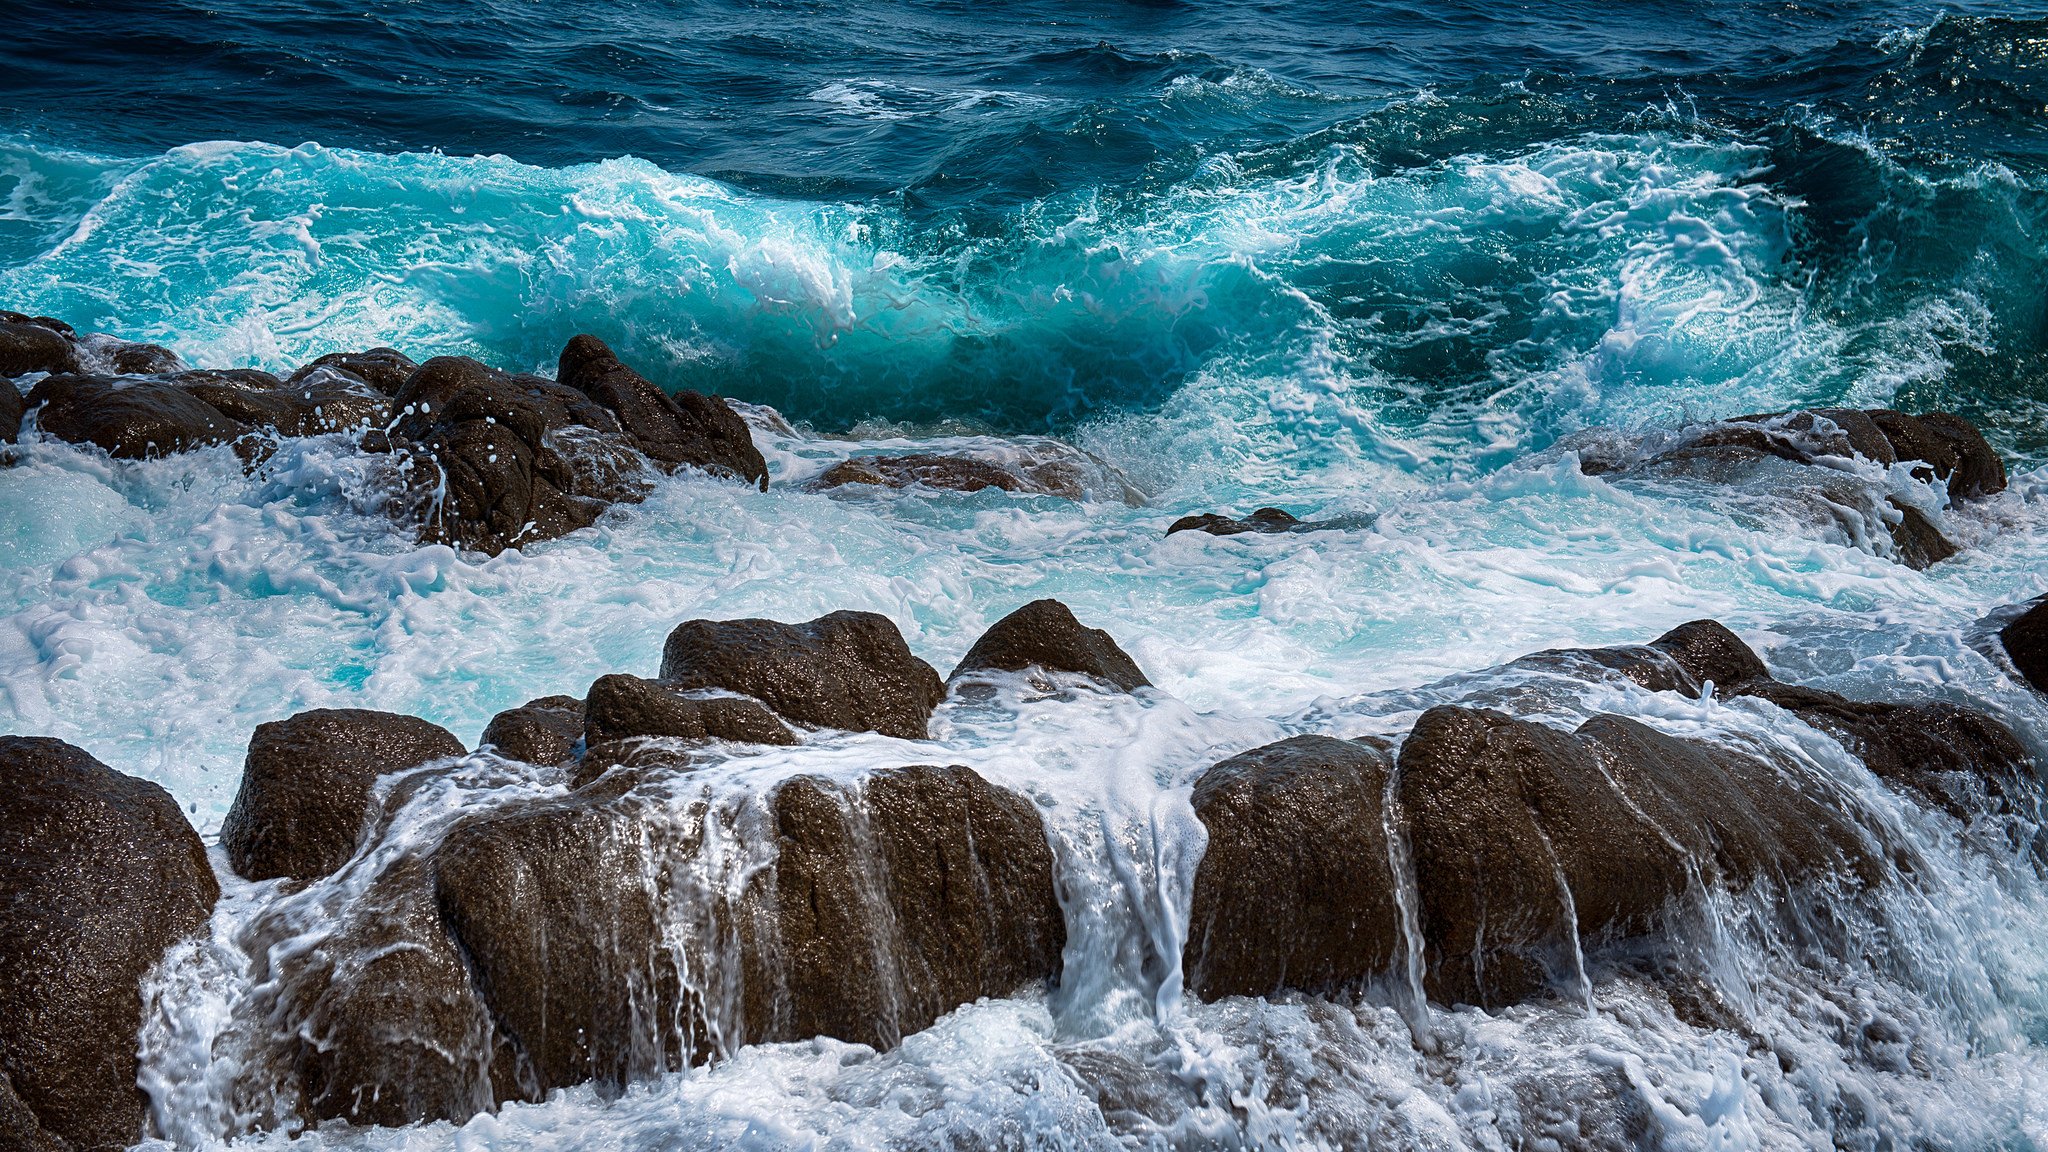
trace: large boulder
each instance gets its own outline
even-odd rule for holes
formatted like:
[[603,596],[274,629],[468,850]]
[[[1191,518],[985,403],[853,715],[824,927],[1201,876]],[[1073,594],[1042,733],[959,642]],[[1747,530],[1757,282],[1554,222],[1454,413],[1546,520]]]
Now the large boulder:
[[660,679],[684,689],[723,689],[755,697],[785,718],[804,724],[855,731],[872,731],[905,739],[925,739],[930,714],[944,697],[944,686],[931,666],[913,656],[892,621],[876,613],[839,611],[799,625],[752,618],[732,621],[691,620],[676,627],[665,642]]
[[1653,640],[1649,646],[1674,660],[1696,684],[1713,683],[1722,693],[1752,681],[1772,679],[1761,657],[1734,633],[1716,620],[1702,619],[1679,625]]
[[589,525],[604,508],[603,501],[574,493],[576,475],[548,445],[547,434],[571,421],[561,402],[520,381],[467,358],[434,357],[419,369],[391,403],[398,414],[392,434],[416,447],[427,468],[417,482],[426,503],[421,510],[425,538],[493,554],[524,544],[550,539]]
[[1597,716],[1572,734],[1484,710],[1442,706],[1424,712],[1399,753],[1397,792],[1415,870],[1428,990],[1436,999],[1494,1007],[1575,982],[1586,947],[1654,930],[1673,901],[1702,881],[1738,887],[1767,876],[1788,884],[1822,876],[1872,881],[1880,874],[1862,837],[1839,811],[1790,783],[1769,763],[1711,746],[1678,740],[1621,717]]
[[117,458],[142,459],[235,440],[249,429],[177,386],[161,381],[63,374],[50,376],[37,383],[27,397],[27,405],[35,410],[38,427],[45,433],[69,442],[94,444]]
[[2001,644],[2022,678],[2038,692],[2048,693],[2048,599],[2042,599],[2031,606],[2001,629],[1999,636]]
[[379,776],[466,754],[461,742],[443,728],[415,717],[358,709],[320,709],[258,726],[251,739],[240,788],[221,829],[221,843],[235,872],[249,880],[284,877],[303,882],[331,874],[354,855],[371,820],[372,787]]
[[1382,747],[1368,742],[1303,735],[1240,754],[1208,768],[1194,788],[1192,803],[1209,839],[1196,875],[1183,962],[1187,989],[1206,1000],[1228,995],[1263,996],[1288,988],[1326,995],[1356,986],[1390,969],[1402,944],[1401,921],[1388,846],[1384,794],[1393,763]]
[[2002,461],[1977,428],[1967,420],[1953,414],[1938,412],[1915,416],[1890,410],[1871,410],[1867,415],[1883,432],[1900,460],[1925,462],[1926,469],[1914,468],[1915,475],[1945,480],[1951,502],[1981,498],[2004,490],[2008,481]]
[[137,1084],[137,1039],[143,1013],[141,981],[172,944],[203,926],[219,893],[203,844],[170,795],[157,785],[114,772],[77,747],[52,739],[0,736],[0,778],[4,778],[8,801],[0,807],[0,1130],[11,1148],[122,1149],[142,1139],[145,1099]]
[[545,766],[561,765],[571,759],[582,739],[584,726],[584,702],[574,697],[549,695],[494,715],[479,739],[479,748],[489,746],[505,758]]
[[570,340],[559,357],[557,379],[615,413],[619,423],[644,454],[670,468],[685,465],[767,486],[767,465],[752,440],[747,424],[722,399],[684,390],[670,396],[634,370],[624,365],[604,342],[593,336],[579,335]]
[[335,373],[320,372],[288,385],[265,373],[251,370],[201,370],[180,374],[169,381],[233,420],[253,428],[268,428],[286,436],[304,436],[332,432],[382,428],[390,422],[390,399],[359,380]]
[[1030,668],[1083,674],[1128,693],[1151,685],[1147,677],[1106,631],[1083,627],[1067,606],[1054,599],[1041,599],[1025,605],[1001,619],[976,642],[951,674],[952,682],[976,671],[1020,671]]
[[16,377],[32,373],[58,374],[77,371],[79,365],[73,341],[63,332],[14,313],[0,313],[0,377]]
[[590,688],[585,703],[585,738],[587,746],[623,739],[654,737],[687,740],[715,740],[782,745],[797,744],[797,737],[763,704],[753,697],[682,689],[670,684],[622,674],[601,676]]

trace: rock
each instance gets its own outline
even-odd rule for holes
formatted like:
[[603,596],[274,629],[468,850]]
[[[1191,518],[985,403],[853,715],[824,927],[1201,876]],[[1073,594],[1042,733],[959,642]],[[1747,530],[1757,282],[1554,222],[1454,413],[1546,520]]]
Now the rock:
[[77,336],[75,329],[64,321],[45,316],[37,316],[6,310],[0,310],[0,323],[33,325],[45,328],[58,333],[68,339],[76,340]]
[[297,385],[309,376],[325,370],[345,374],[359,380],[387,397],[395,397],[418,369],[418,365],[398,351],[384,346],[361,352],[343,352],[324,355],[297,370],[286,383]]
[[665,683],[621,674],[603,676],[590,687],[585,708],[587,745],[637,737],[658,737],[787,745],[798,744],[798,739],[759,701],[751,697],[687,692]]
[[566,345],[559,358],[557,379],[615,413],[620,425],[644,454],[671,469],[685,465],[751,482],[767,488],[767,465],[751,438],[747,424],[720,399],[685,390],[671,396],[622,363],[602,341],[590,335],[578,335]]
[[555,538],[591,524],[602,510],[601,503],[569,494],[575,478],[544,443],[551,426],[549,405],[516,381],[467,358],[436,357],[422,366],[392,403],[399,414],[392,431],[399,440],[413,443],[432,466],[419,482],[425,505],[420,511],[423,538],[495,555],[518,545]]
[[729,621],[691,620],[675,628],[665,642],[661,679],[684,689],[723,689],[755,697],[785,718],[805,724],[855,731],[872,731],[905,739],[925,739],[929,716],[944,696],[944,685],[931,667],[912,655],[892,621],[875,613],[839,611],[800,625],[757,619]]
[[2037,691],[2048,693],[2048,599],[2039,601],[2005,626],[1999,634],[2002,645],[2023,679]]
[[773,798],[779,844],[774,875],[779,987],[768,1010],[749,1008],[763,1039],[790,1040],[819,1035],[889,1048],[960,1005],[985,996],[1002,996],[1057,976],[1066,933],[1054,886],[1053,859],[1039,814],[1027,800],[989,784],[967,768],[918,766],[869,775],[857,789],[812,776],[785,780]]
[[419,718],[359,709],[319,709],[257,726],[251,740],[240,788],[221,829],[221,843],[235,872],[251,881],[286,877],[303,883],[336,871],[353,856],[371,819],[371,789],[378,777],[467,752],[459,740],[442,728]]
[[14,442],[18,437],[20,425],[26,410],[25,396],[9,381],[0,381],[0,443]]
[[317,373],[288,386],[265,373],[240,370],[233,372],[200,371],[180,374],[171,382],[230,418],[251,427],[270,428],[285,436],[303,436],[365,428],[383,429],[391,420],[390,401],[362,382],[334,373]]
[[1739,887],[1765,875],[1790,883],[1822,875],[1874,881],[1879,871],[1846,818],[1778,777],[1776,768],[1759,760],[1666,736],[1631,720],[1600,715],[1570,734],[1493,712],[1439,706],[1424,713],[1400,750],[1397,789],[1415,871],[1426,966],[1425,985],[1436,999],[1491,1007],[1514,1003],[1546,987],[1567,987],[1576,981],[1579,949],[1653,930],[1673,900],[1701,879]]
[[992,463],[964,457],[929,454],[911,454],[899,456],[856,456],[833,466],[808,485],[813,489],[824,490],[850,484],[859,484],[901,489],[917,485],[935,489],[971,492],[994,488],[1007,492],[1047,493],[1047,489]]
[[79,366],[76,349],[66,334],[13,313],[0,314],[0,376],[12,378],[36,372],[54,374],[77,372]]
[[584,720],[584,701],[569,696],[549,696],[530,701],[520,707],[497,713],[479,737],[479,747],[493,746],[499,756],[543,766],[561,765],[572,758],[583,736]]
[[117,458],[140,459],[230,441],[248,431],[246,427],[177,387],[160,381],[116,379],[68,374],[45,377],[26,397],[43,432],[69,442],[95,444]]
[[1975,426],[1957,415],[1939,412],[1915,416],[1889,410],[1873,410],[1867,414],[1891,443],[1898,459],[1925,462],[1929,467],[1914,470],[1916,477],[1946,479],[1951,503],[1984,497],[2005,490],[2007,479],[2002,461]]
[[1265,996],[1288,988],[1321,995],[1347,990],[1391,969],[1403,943],[1387,842],[1384,795],[1393,760],[1373,743],[1303,735],[1241,754],[1210,767],[1196,783],[1191,803],[1210,836],[1196,876],[1183,964],[1187,989],[1204,1000],[1230,995]]
[[1887,523],[1887,528],[1893,542],[1895,558],[1913,570],[1924,570],[1934,564],[1957,555],[1961,549],[1951,541],[1918,509],[1889,495],[1885,501],[1899,516],[1897,523]]
[[135,342],[109,341],[93,347],[93,352],[110,366],[113,372],[123,375],[153,375],[173,373],[185,367],[173,351],[159,345]]
[[[124,1149],[142,1138],[145,1099],[138,1085],[137,1037],[143,1016],[141,981],[172,944],[204,926],[219,892],[202,842],[162,787],[112,771],[78,748],[50,738],[0,736],[0,775],[6,782],[8,801],[0,807],[0,1086],[0,1130],[17,1136],[8,1148]],[[18,1137],[32,1123],[44,1131]]]
[[1270,534],[1335,530],[1360,530],[1371,526],[1378,518],[1374,515],[1351,515],[1334,517],[1319,521],[1303,521],[1279,508],[1260,508],[1241,520],[1212,513],[1186,516],[1175,521],[1167,530],[1167,536],[1183,531],[1199,531],[1218,536],[1227,536],[1253,532]]
[[1064,603],[1051,599],[1037,599],[1001,619],[976,642],[953,672],[950,681],[958,681],[964,675],[979,670],[1018,671],[1034,667],[1050,671],[1080,673],[1127,692],[1150,686],[1149,680],[1106,631],[1083,627]]
[[1712,682],[1724,693],[1743,683],[1755,680],[1771,680],[1771,675],[1761,658],[1731,631],[1717,621],[1704,619],[1686,623],[1670,630],[1651,642],[1650,647],[1669,655],[1697,683]]

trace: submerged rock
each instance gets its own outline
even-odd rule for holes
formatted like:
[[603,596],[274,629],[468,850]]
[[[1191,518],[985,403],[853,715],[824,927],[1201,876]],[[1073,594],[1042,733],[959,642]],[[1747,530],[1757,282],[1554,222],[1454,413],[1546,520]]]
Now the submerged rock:
[[561,765],[571,759],[582,738],[584,726],[584,701],[568,696],[551,696],[537,699],[495,715],[479,738],[479,747],[493,746],[499,756],[543,766]]
[[461,742],[443,728],[415,717],[358,709],[320,709],[258,726],[251,740],[240,788],[221,829],[221,843],[235,872],[250,881],[284,877],[303,882],[326,876],[354,855],[371,821],[371,789],[378,777],[467,752]]
[[0,380],[0,443],[14,442],[18,437],[21,422],[26,410],[25,396],[10,382]]
[[1174,521],[1166,531],[1168,536],[1183,531],[1199,531],[1218,536],[1227,536],[1254,532],[1266,534],[1358,530],[1370,527],[1376,521],[1376,516],[1366,515],[1341,516],[1319,521],[1303,521],[1280,508],[1259,508],[1245,518],[1237,519],[1213,513],[1186,516]]
[[1150,686],[1148,678],[1105,630],[1084,628],[1065,604],[1051,598],[1031,602],[1002,618],[977,641],[952,672],[949,683],[977,671],[1022,671],[1029,668],[1084,674],[1127,693]]
[[723,689],[754,697],[785,718],[804,724],[855,731],[872,731],[905,739],[925,739],[930,715],[944,696],[944,685],[930,666],[914,656],[890,619],[868,612],[839,611],[799,625],[758,619],[727,621],[692,620],[673,629],[665,644],[660,679],[684,689]]
[[229,418],[200,399],[171,384],[152,380],[134,380],[67,374],[47,377],[36,384],[27,397],[27,405],[36,410],[37,425],[43,432],[69,442],[94,444],[117,458],[142,459],[231,441],[248,431],[247,426]]
[[1191,801],[1210,838],[1196,875],[1183,962],[1187,989],[1206,1000],[1229,995],[1263,996],[1288,988],[1325,995],[1354,987],[1389,970],[1403,941],[1383,800],[1393,762],[1381,746],[1366,742],[1303,735],[1241,754],[1210,767],[1196,783]]
[[0,776],[6,780],[7,802],[0,806],[0,1134],[11,1148],[123,1149],[142,1139],[145,1098],[138,1086],[137,1036],[143,1013],[141,980],[173,943],[204,926],[219,892],[202,842],[162,787],[115,772],[76,747],[51,739],[0,735]]
[[856,456],[833,466],[809,484],[811,488],[823,490],[850,484],[895,488],[919,486],[937,489],[970,492],[993,488],[1008,492],[1066,495],[990,462],[965,457],[930,454],[911,454],[896,456]]
[[746,422],[720,399],[685,390],[671,396],[622,363],[604,342],[590,335],[578,335],[565,346],[559,358],[557,380],[615,413],[620,425],[645,455],[671,469],[685,465],[751,482],[767,488],[767,465],[751,438]]

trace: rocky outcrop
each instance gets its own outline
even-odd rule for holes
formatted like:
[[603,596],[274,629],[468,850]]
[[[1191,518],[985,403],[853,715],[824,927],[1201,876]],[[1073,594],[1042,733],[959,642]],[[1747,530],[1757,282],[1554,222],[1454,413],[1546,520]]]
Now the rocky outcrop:
[[0,443],[10,443],[17,439],[22,419],[26,411],[26,401],[22,393],[9,381],[0,381]]
[[0,736],[0,770],[9,798],[0,808],[0,1134],[11,1148],[122,1149],[141,1140],[145,1100],[137,1084],[136,1039],[143,1015],[141,980],[173,943],[204,926],[219,892],[203,845],[169,794],[156,785],[117,773],[76,747],[52,739]]
[[1397,793],[1415,871],[1428,989],[1433,998],[1493,1007],[1516,1002],[1545,987],[1569,987],[1577,978],[1581,947],[1653,929],[1673,900],[1704,880],[1740,888],[1755,878],[1877,877],[1879,871],[1854,827],[1832,809],[1791,786],[1767,762],[1661,734],[1633,720],[1599,715],[1571,734],[1488,711],[1441,706],[1423,713],[1400,750]]
[[584,702],[570,696],[551,696],[537,699],[495,715],[479,738],[479,747],[491,746],[499,756],[543,766],[559,765],[571,759],[582,739],[584,726]]
[[37,425],[44,433],[69,442],[94,444],[116,458],[143,459],[231,441],[248,431],[248,427],[173,384],[160,381],[66,374],[47,377],[36,384],[27,397],[27,407],[36,410]]
[[1393,763],[1384,748],[1372,743],[1303,735],[1241,754],[1208,768],[1194,788],[1192,804],[1209,837],[1195,880],[1183,964],[1187,989],[1204,1000],[1231,995],[1261,996],[1289,988],[1326,995],[1356,986],[1391,969],[1403,940],[1383,800]]
[[681,689],[721,689],[754,697],[785,718],[803,724],[854,731],[872,731],[905,739],[925,739],[930,715],[945,694],[937,672],[912,654],[892,621],[875,613],[839,611],[799,625],[756,619],[728,621],[692,620],[673,629],[665,644],[660,678]]
[[289,437],[319,435],[325,433],[382,429],[391,421],[390,399],[355,378],[321,372],[288,385],[265,373],[249,370],[183,372],[168,381],[237,423]]
[[343,352],[324,355],[295,371],[286,383],[299,386],[310,379],[340,375],[359,381],[385,397],[395,397],[420,366],[397,350],[379,346],[362,352]]
[[1106,631],[1084,627],[1065,604],[1051,598],[1031,602],[1001,619],[976,642],[954,670],[948,682],[956,682],[976,671],[1016,672],[1031,668],[1082,674],[1128,693],[1151,685],[1147,677]]
[[2048,693],[2048,598],[2036,602],[2000,630],[1999,637],[2002,647],[2023,679],[2038,692]]
[[221,843],[235,872],[249,880],[285,877],[304,883],[335,871],[354,854],[370,822],[372,787],[380,776],[466,753],[462,743],[443,728],[418,718],[358,709],[321,709],[258,726],[252,737],[239,790],[221,829]]
[[615,414],[619,424],[645,455],[669,468],[688,466],[767,486],[767,464],[754,444],[746,424],[723,400],[686,390],[671,396],[622,363],[604,342],[590,335],[578,335],[565,346],[559,358],[557,378],[561,384],[576,389]]
[[1228,536],[1249,533],[1278,534],[1339,530],[1357,530],[1370,527],[1377,519],[1371,515],[1340,516],[1318,521],[1304,521],[1281,509],[1268,507],[1258,509],[1242,519],[1214,513],[1207,513],[1185,516],[1173,522],[1165,532],[1169,536],[1182,531],[1198,531],[1217,536]]
[[34,373],[57,374],[75,372],[79,367],[78,357],[67,326],[55,327],[56,322],[36,319],[18,313],[0,312],[0,376],[12,378]]

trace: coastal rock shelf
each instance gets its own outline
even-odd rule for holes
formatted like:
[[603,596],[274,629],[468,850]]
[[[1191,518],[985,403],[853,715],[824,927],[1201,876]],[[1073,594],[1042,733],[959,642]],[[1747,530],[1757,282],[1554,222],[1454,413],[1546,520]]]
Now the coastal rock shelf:
[[[0,440],[14,440],[25,419],[46,435],[133,460],[231,442],[250,467],[259,467],[281,438],[336,435],[381,464],[382,510],[414,528],[419,538],[492,555],[587,528],[610,507],[644,501],[659,474],[685,468],[767,489],[770,469],[756,441],[799,436],[774,410],[690,391],[664,392],[591,335],[577,335],[560,351],[555,378],[499,371],[464,357],[436,357],[419,365],[390,347],[322,356],[283,378],[256,369],[190,370],[169,349],[79,333],[60,320],[0,311],[0,373],[30,387],[0,388]],[[1963,547],[1942,524],[1942,513],[1996,495],[2006,487],[2005,465],[1975,427],[1953,414],[1819,408],[1736,417],[1639,435],[1597,429],[1565,440],[1584,474],[1627,486],[1706,488],[1920,570],[1949,558]],[[838,458],[791,479],[797,489],[846,496],[880,488],[1144,504],[1144,496],[1110,464],[1055,439],[938,437]],[[1164,530],[1228,537],[1366,531],[1379,520],[1374,512],[1305,519],[1273,506],[1240,516],[1207,512],[1177,517]]]
[[[587,1082],[604,1092],[765,1042],[827,1037],[887,1050],[966,1003],[1093,977],[1072,969],[1073,878],[1036,804],[965,767],[916,757],[946,693],[1000,687],[1005,676],[1107,699],[1159,691],[1113,637],[1042,599],[993,624],[945,683],[882,616],[841,611],[808,623],[686,620],[668,636],[658,678],[607,674],[582,697],[544,697],[492,719],[476,751],[426,720],[362,710],[311,711],[256,729],[218,857],[245,881],[263,881],[233,943],[252,968],[212,1046],[236,1077],[247,1128],[456,1120]],[[1490,1008],[1589,995],[1595,976],[1621,963],[1678,999],[1696,984],[1681,925],[1710,901],[1751,896],[1800,933],[1798,894],[1851,903],[1906,881],[1915,865],[1888,809],[1784,746],[1663,731],[1639,719],[1598,713],[1569,730],[1502,710],[1503,698],[1478,693],[1423,709],[1396,739],[1305,734],[1221,756],[1181,793],[1207,838],[1166,954],[1194,997],[1378,997]],[[25,1149],[121,1147],[145,1131],[134,1040],[148,982],[174,942],[199,934],[219,891],[199,840],[166,795],[56,740],[5,737],[0,762],[21,799],[6,810],[0,967],[0,1130]],[[1491,673],[1572,677],[1705,707],[1768,703],[1857,758],[1902,802],[1964,826],[2039,827],[2043,781],[2022,742],[1993,713],[1956,703],[1858,701],[1776,679],[1756,652],[1720,624],[1703,619],[1637,646],[1539,651]],[[858,729],[905,741],[904,765],[831,777],[774,766],[776,750]],[[1071,1064],[1106,1100],[1128,1087],[1106,1057]],[[2022,836],[2022,858],[2048,858]]]

